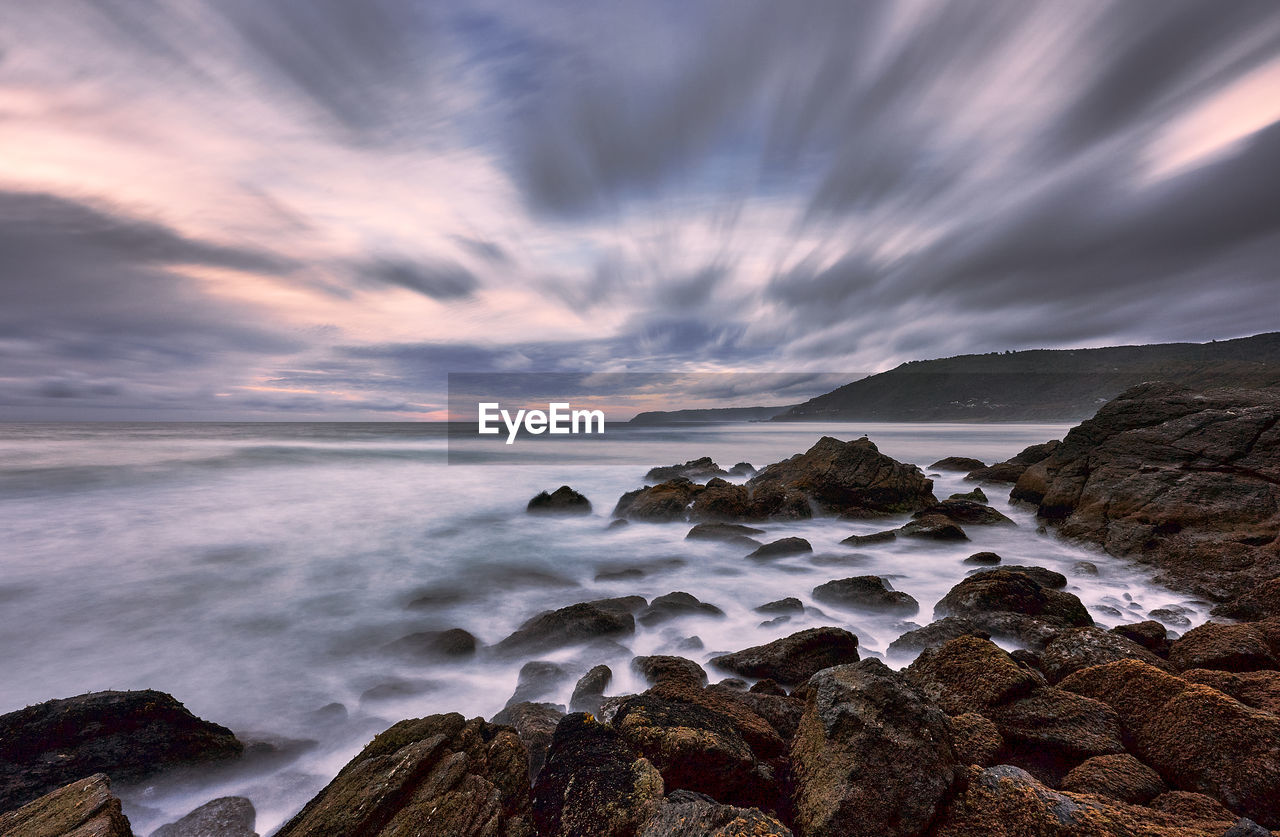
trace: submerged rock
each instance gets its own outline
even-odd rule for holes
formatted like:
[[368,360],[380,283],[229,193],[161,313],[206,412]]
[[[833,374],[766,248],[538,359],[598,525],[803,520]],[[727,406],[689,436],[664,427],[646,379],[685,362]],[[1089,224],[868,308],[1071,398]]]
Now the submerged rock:
[[631,663],[632,668],[638,673],[651,685],[663,682],[683,682],[698,686],[706,685],[708,678],[702,667],[695,662],[682,657],[665,655],[636,656]]
[[501,653],[536,653],[604,637],[630,636],[635,631],[635,619],[630,610],[630,606],[617,600],[603,600],[598,602],[585,602],[538,614],[526,621],[513,633],[495,645],[494,649]]
[[540,514],[548,513],[555,514],[590,514],[592,510],[591,504],[585,496],[566,485],[563,485],[550,494],[544,490],[530,500],[527,505],[526,512]]
[[948,500],[962,500],[985,504],[989,501],[987,496],[980,487],[974,487],[971,491],[962,493],[956,493],[949,496]]
[[528,754],[528,775],[531,783],[535,780],[544,762],[555,729],[560,720],[565,714],[562,706],[545,703],[521,702],[508,705],[492,719],[492,724],[509,726],[515,729]]
[[929,466],[929,470],[935,470],[968,472],[976,469],[985,467],[984,463],[978,459],[969,457],[951,456],[938,460]]
[[446,630],[421,632],[408,635],[392,642],[385,646],[386,650],[397,655],[430,660],[440,660],[465,658],[475,654],[478,643],[476,637],[460,627]]
[[244,747],[229,729],[196,717],[172,696],[153,690],[134,691],[105,691],[48,701],[0,716],[0,812],[16,808],[68,783],[98,772],[107,772],[116,781],[138,781],[173,766],[239,757]]
[[705,616],[721,618],[725,615],[721,609],[711,604],[702,602],[687,592],[677,591],[656,597],[641,613],[638,619],[644,626],[652,626],[673,619],[686,616]]
[[108,776],[97,773],[64,786],[29,802],[16,810],[0,815],[0,833],[8,837],[112,837],[133,837],[129,821],[122,812],[120,800],[110,793]]
[[175,822],[160,827],[151,833],[150,837],[257,837],[254,827],[256,816],[255,808],[249,799],[242,797],[223,797],[207,802]]
[[813,552],[812,547],[808,540],[798,537],[787,537],[762,545],[745,557],[753,559],[763,560]]
[[699,481],[714,477],[730,476],[730,472],[721,469],[710,457],[702,457],[682,463],[668,466],[654,467],[648,471],[644,479],[649,482],[659,483],[678,478],[684,478],[694,481]]
[[344,834],[365,837],[409,837],[422,834],[483,834],[498,837],[535,837],[529,809],[528,755],[513,728],[491,725],[478,718],[468,721],[455,713],[399,722],[373,739],[304,809],[277,831],[275,837],[337,837]]
[[912,516],[918,519],[940,517],[958,524],[971,525],[1002,525],[1011,526],[1016,525],[1013,520],[997,510],[981,502],[965,499],[952,498],[943,501],[936,505],[917,512]]
[[524,664],[519,671],[516,689],[507,702],[507,706],[536,700],[554,694],[570,675],[563,665],[548,661],[531,661]]
[[994,552],[986,551],[975,553],[964,559],[963,563],[968,564],[982,566],[992,566],[999,565],[1002,561],[1001,556]]
[[601,664],[593,667],[577,681],[570,700],[569,708],[571,713],[583,712],[592,713],[598,713],[602,702],[604,691],[612,680],[612,670],[606,665]]
[[705,522],[694,525],[686,535],[686,539],[695,540],[712,540],[739,543],[744,539],[751,539],[751,536],[764,534],[765,530],[753,527],[737,524],[718,522]]
[[979,571],[965,578],[948,592],[935,607],[935,616],[959,616],[974,622],[995,636],[1013,637],[1034,648],[1041,648],[1064,628],[1092,626],[1092,620],[1087,610],[1077,597],[1069,593],[1047,588],[1027,573],[1002,568]]
[[[1066,588],[1068,582],[1063,574],[1042,567],[1010,564],[1003,564],[998,567],[1002,571],[1022,574],[1030,578],[1043,587],[1050,590],[1061,590]],[[987,570],[975,570],[971,573],[983,572]]]
[[851,535],[842,540],[841,543],[856,546],[862,546],[896,541],[897,536],[897,532],[893,530],[888,530],[862,535]]
[[762,679],[768,678],[785,685],[792,685],[804,682],[821,669],[859,661],[857,636],[843,629],[832,627],[822,627],[805,630],[760,646],[756,646],[713,658],[711,664],[727,671],[747,677]]
[[897,534],[902,537],[940,541],[965,541],[970,540],[962,528],[943,515],[937,514],[927,514],[912,520],[897,530]]
[[919,604],[913,597],[900,591],[894,591],[883,578],[867,575],[829,581],[813,589],[812,594],[815,600],[830,605],[848,609],[893,613],[909,616],[918,612]]
[[800,614],[804,612],[804,607],[802,602],[798,599],[794,597],[787,597],[782,599],[771,601],[754,608],[754,612],[765,614]]

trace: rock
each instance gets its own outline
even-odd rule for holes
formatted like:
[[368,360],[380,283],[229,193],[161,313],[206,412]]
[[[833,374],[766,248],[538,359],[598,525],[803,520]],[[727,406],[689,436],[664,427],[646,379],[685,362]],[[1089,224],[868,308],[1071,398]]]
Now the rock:
[[986,713],[996,706],[1025,697],[1040,686],[1040,681],[1016,663],[1009,654],[988,640],[963,635],[938,648],[926,648],[915,661],[902,672],[904,676],[915,688],[935,702],[951,716],[971,712]]
[[969,525],[1002,525],[1011,526],[1016,525],[1013,520],[997,510],[983,503],[965,499],[947,499],[936,505],[915,513],[913,517],[917,519],[941,517],[958,524]]
[[646,626],[651,626],[683,616],[698,616],[723,617],[724,613],[721,609],[711,604],[702,602],[687,592],[672,592],[655,598],[639,616],[640,623]]
[[965,541],[970,540],[963,529],[944,516],[932,514],[914,519],[898,529],[897,534],[902,537],[940,541]]
[[[775,685],[776,691],[760,692],[754,685],[750,691],[735,693],[735,699],[749,708],[773,728],[782,741],[790,741],[794,736],[804,709],[804,701],[796,697],[786,695],[784,691]],[[723,682],[710,687],[709,691],[719,690],[724,686]],[[761,681],[768,684],[775,681]]]
[[392,642],[385,646],[386,650],[397,655],[428,660],[441,660],[465,658],[474,655],[478,645],[476,637],[467,631],[459,628],[445,630],[420,632],[408,635]]
[[112,837],[133,837],[129,821],[122,812],[120,800],[110,793],[108,776],[96,773],[57,789],[36,799],[9,813],[0,814],[0,833],[8,837]]
[[666,681],[681,681],[697,686],[707,685],[707,674],[700,665],[683,657],[662,655],[652,656],[636,656],[631,663],[632,668],[638,673],[651,685]]
[[[1063,590],[1067,585],[1067,578],[1062,574],[1042,567],[1021,565],[1010,565],[1006,564],[999,567],[1002,571],[1022,574],[1032,579],[1045,588],[1051,590]],[[975,572],[984,572],[987,570],[976,570]]]
[[0,716],[0,812],[16,808],[64,785],[99,772],[108,772],[116,782],[129,782],[144,779],[170,767],[238,757],[244,748],[229,729],[196,717],[170,695],[152,690],[104,691],[48,701]]
[[1158,608],[1149,611],[1148,616],[1152,619],[1167,625],[1180,628],[1186,628],[1191,626],[1191,622],[1183,608],[1175,606],[1170,607]]
[[1127,753],[1093,756],[1074,768],[1067,774],[1062,783],[1062,790],[1075,793],[1088,793],[1109,797],[1130,804],[1142,805],[1169,790],[1157,772]]
[[762,679],[768,678],[785,685],[795,685],[805,681],[822,669],[858,661],[858,638],[848,631],[833,627],[822,627],[805,630],[769,643],[713,658],[711,664],[725,670],[747,677]]
[[766,614],[800,614],[804,612],[804,607],[801,601],[793,596],[766,603],[754,608],[754,612]]
[[715,477],[730,476],[730,472],[721,469],[710,457],[703,457],[680,464],[651,468],[644,477],[647,482],[659,483],[678,478],[684,478],[694,481],[700,481]]
[[1249,588],[1233,601],[1220,605],[1211,611],[1213,615],[1242,620],[1256,620],[1276,617],[1280,617],[1280,576]]
[[748,476],[753,474],[757,471],[749,462],[738,462],[730,470],[730,475],[735,476]]
[[611,520],[609,524],[606,526],[606,530],[615,530],[627,527],[629,525],[629,521],[625,519],[619,518]]
[[1051,687],[1038,689],[1028,696],[992,707],[986,714],[995,723],[1007,745],[1003,760],[1022,768],[1050,786],[1059,786],[1067,772],[1091,756],[1114,754],[1124,752],[1118,714],[1105,703]]
[[663,781],[657,770],[645,759],[612,727],[579,712],[565,717],[556,728],[546,760],[533,789],[532,810],[540,837],[610,837],[633,834],[657,812],[664,790]]
[[1262,671],[1235,673],[1203,669],[1191,669],[1180,674],[1187,682],[1203,684],[1222,692],[1250,707],[1274,714],[1280,715],[1280,672],[1272,671]]
[[668,522],[686,519],[687,509],[703,488],[685,478],[678,478],[625,493],[619,500],[612,513],[613,517],[646,522]]
[[948,500],[961,500],[979,503],[988,503],[988,497],[980,487],[974,487],[971,491],[962,493],[956,493],[949,496]]
[[787,537],[762,545],[745,557],[753,559],[764,560],[813,552],[812,547],[807,539],[796,537]]
[[1052,456],[1025,471],[1013,490],[1013,498],[1036,505],[1038,515],[1065,535],[1101,545],[1112,555],[1127,556],[1161,568],[1161,581],[1220,603],[1246,594],[1280,575],[1280,547],[1276,537],[1280,492],[1280,393],[1272,390],[1214,389],[1198,392],[1163,382],[1134,386],[1103,406],[1094,417],[1073,428]]
[[1029,467],[1048,458],[1062,443],[1055,440],[1048,442],[1030,446],[1011,459],[985,468],[972,469],[965,478],[969,480],[999,483],[1016,483]]
[[1004,749],[1004,741],[995,723],[981,714],[971,712],[947,718],[954,749],[959,764],[989,766],[995,763],[998,755]]
[[1099,573],[1098,567],[1093,562],[1085,561],[1078,561],[1072,564],[1071,569],[1072,574],[1078,576],[1097,576]]
[[1167,662],[1136,643],[1118,634],[1091,627],[1067,630],[1051,641],[1042,654],[1040,667],[1050,683],[1056,683],[1071,673],[1093,666],[1125,659],[1140,660],[1163,670],[1172,670]]
[[1272,837],[1272,832],[1247,817],[1241,817],[1235,824],[1224,833],[1223,837]]
[[968,457],[949,456],[939,460],[929,466],[929,470],[968,472],[976,469],[985,467],[984,463],[980,460]]
[[1072,594],[1047,588],[1025,572],[1000,568],[978,572],[967,577],[951,589],[935,607],[934,617],[955,616],[966,618],[987,630],[994,636],[1007,636],[1015,638],[1033,647],[1040,647],[1062,628],[1092,626],[1092,620],[1083,604]]
[[507,702],[508,707],[514,704],[532,701],[549,696],[555,693],[567,679],[569,675],[567,670],[559,664],[547,661],[531,661],[524,664],[519,671],[516,689]]
[[685,539],[725,541],[733,543],[739,543],[745,538],[749,539],[754,535],[764,534],[765,530],[738,524],[709,522],[705,522],[694,525],[687,534]]
[[509,726],[514,728],[520,740],[524,745],[528,754],[528,776],[531,783],[535,780],[544,762],[554,732],[560,720],[564,716],[563,707],[547,703],[522,702],[513,704],[510,703],[492,719],[492,724]]
[[1000,564],[1002,560],[1001,556],[994,552],[986,551],[982,551],[971,555],[962,562],[966,564],[985,566],[992,566]]
[[534,829],[530,819],[528,784],[528,756],[516,732],[508,727],[491,725],[478,718],[468,721],[457,713],[401,721],[379,735],[345,766],[327,786],[276,833],[273,837],[328,837],[359,834],[363,837],[408,837],[420,834],[484,834],[496,837],[533,837]]
[[537,653],[600,638],[633,635],[635,628],[635,618],[626,608],[605,603],[584,602],[536,615],[521,625],[517,630],[494,646],[495,650],[502,654]]
[[972,636],[989,640],[990,634],[969,620],[955,617],[945,617],[926,626],[908,631],[893,641],[887,649],[890,656],[903,656],[914,655],[927,648],[938,647],[960,636]]
[[750,686],[748,691],[754,694],[763,694],[786,697],[787,693],[783,687],[775,681],[769,678],[765,678]]
[[907,593],[892,590],[884,580],[877,576],[858,576],[827,582],[813,589],[812,594],[815,600],[837,607],[875,612],[895,613],[909,617],[919,611],[919,603]]
[[715,521],[749,520],[768,519],[772,515],[767,511],[759,513],[753,505],[750,491],[745,486],[733,484],[719,479],[713,479],[698,493],[689,507],[687,517],[692,520]]
[[805,453],[767,467],[746,484],[755,491],[767,488],[797,490],[825,513],[858,517],[870,517],[913,512],[936,503],[931,482],[914,466],[901,463],[880,453],[875,445],[865,438],[845,443],[831,437],[823,437]]
[[254,827],[257,814],[251,801],[243,797],[223,797],[205,803],[177,821],[160,827],[151,833],[151,837],[257,837]]
[[755,808],[743,808],[720,804],[706,795],[677,789],[665,798],[652,818],[644,824],[637,837],[792,837],[792,832],[776,819]]
[[1280,665],[1277,661],[1277,653],[1280,648],[1280,619],[1270,619],[1261,622],[1237,624],[1207,623],[1189,631],[1171,645],[1169,659],[1178,670],[1199,668],[1238,672],[1278,669]]
[[1217,800],[1204,794],[1182,791],[1169,791],[1159,795],[1148,804],[1150,808],[1179,816],[1184,820],[1202,820],[1230,822],[1236,817]]
[[930,837],[1030,837],[1137,837],[1220,837],[1232,820],[1194,820],[1097,796],[1059,792],[1046,787],[1025,771],[1010,765],[999,765],[985,769],[970,768],[959,783],[963,789],[946,808]]
[[893,530],[888,530],[864,535],[851,535],[842,540],[841,543],[854,546],[860,546],[877,544],[895,541],[897,537],[897,532]]
[[936,706],[878,660],[866,660],[859,663],[826,669],[811,678],[813,688],[790,751],[795,776],[796,830],[808,837],[865,834],[886,835],[921,835],[929,829],[952,786],[957,763],[945,717]]
[[1205,793],[1219,799],[1232,810],[1274,829],[1280,820],[1280,717],[1253,709],[1212,688],[1188,682],[1139,661],[1127,660],[1082,670],[1060,682],[1059,687],[1108,703],[1117,712],[1132,753],[1156,770],[1174,789]]
[[569,708],[571,713],[585,712],[594,714],[599,712],[603,697],[604,691],[612,680],[612,670],[606,665],[601,664],[593,667],[577,681],[570,700]]
[[1166,628],[1160,623],[1153,620],[1148,620],[1143,622],[1124,624],[1112,628],[1111,632],[1130,640],[1145,648],[1161,658],[1167,658],[1171,647]]
[[528,502],[526,512],[536,514],[590,514],[592,510],[591,504],[585,496],[565,484],[551,493],[542,491]]

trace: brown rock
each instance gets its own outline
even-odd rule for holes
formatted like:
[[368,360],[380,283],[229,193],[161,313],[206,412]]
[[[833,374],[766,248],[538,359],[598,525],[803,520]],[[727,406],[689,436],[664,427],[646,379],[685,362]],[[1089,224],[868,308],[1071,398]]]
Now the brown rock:
[[812,594],[815,600],[834,607],[882,613],[894,613],[904,616],[911,616],[919,611],[919,603],[915,598],[904,592],[896,591],[880,576],[867,575],[829,581],[814,588]]
[[1167,662],[1131,640],[1112,632],[1108,632],[1095,627],[1066,630],[1050,642],[1041,656],[1040,668],[1051,683],[1056,683],[1066,676],[1082,669],[1123,659],[1137,659],[1164,670],[1172,669]]
[[897,530],[898,537],[949,542],[970,540],[961,527],[943,515],[937,514],[926,514],[908,522]]
[[1050,687],[1037,690],[1029,696],[991,708],[986,713],[995,723],[1007,745],[1003,760],[1027,770],[1038,779],[1056,787],[1070,770],[1088,757],[1124,752],[1119,721],[1115,711],[1102,702]]
[[901,635],[890,644],[887,650],[890,657],[899,657],[917,654],[926,648],[938,647],[960,636],[973,636],[982,639],[990,639],[990,634],[971,621],[956,617],[944,617],[924,627],[911,630]]
[[1255,620],[1276,617],[1280,617],[1280,576],[1250,587],[1236,600],[1219,606],[1211,612],[1215,615],[1244,620]]
[[907,681],[952,716],[972,712],[985,713],[993,707],[1027,696],[1040,685],[1037,678],[1018,665],[1008,654],[990,641],[963,635],[938,648],[927,649],[902,672]]
[[704,487],[682,477],[626,493],[620,498],[612,513],[612,517],[645,522],[667,522],[686,519],[688,507]]
[[947,717],[947,721],[951,731],[953,745],[959,764],[970,765],[989,766],[996,763],[997,757],[1004,747],[1004,741],[995,723],[981,714],[971,712],[951,717]]
[[1054,441],[1029,446],[1012,458],[985,468],[972,469],[965,479],[978,481],[1002,483],[1015,483],[1030,466],[1044,460],[1060,446],[1062,442]]
[[563,707],[546,703],[519,702],[508,706],[492,718],[493,724],[513,727],[528,752],[530,783],[536,778],[544,763],[552,737],[560,719],[564,717]]
[[243,797],[221,797],[202,805],[175,822],[164,825],[152,832],[150,837],[259,837],[254,829],[256,811],[250,800]]
[[1192,629],[1171,645],[1170,660],[1179,671],[1198,668],[1238,672],[1274,669],[1280,668],[1276,654],[1277,649],[1280,645],[1280,619],[1270,619],[1262,622],[1238,624],[1207,623]]
[[1236,673],[1203,669],[1191,669],[1180,674],[1188,682],[1206,685],[1232,697],[1248,706],[1275,714],[1280,715],[1280,672],[1272,671],[1263,671]]
[[[526,621],[517,630],[494,646],[499,653],[510,655],[541,652],[594,639],[629,635],[635,632],[635,619],[626,604],[618,600],[604,600],[597,602],[585,602],[538,614]],[[642,598],[638,604],[644,605]]]
[[1161,658],[1168,658],[1171,644],[1166,627],[1158,621],[1152,620],[1147,620],[1142,622],[1119,625],[1111,629],[1111,632],[1137,643]]
[[120,801],[111,794],[106,774],[98,773],[74,782],[40,797],[13,811],[0,815],[0,833],[8,837],[133,837],[129,821],[122,812]]
[[1145,805],[1168,789],[1157,772],[1127,753],[1093,756],[1067,773],[1062,783],[1062,790],[1075,793],[1087,793],[1105,796],[1131,804]]
[[966,525],[996,525],[1015,526],[1014,521],[999,511],[977,500],[950,498],[914,514],[914,518],[931,517],[943,517],[955,523]]
[[1027,573],[1000,568],[978,572],[965,578],[949,591],[935,607],[934,617],[953,616],[965,618],[987,630],[994,636],[1011,637],[1033,647],[1042,647],[1063,628],[1092,626],[1092,620],[1083,604],[1072,594],[1048,588]]
[[675,790],[663,800],[654,815],[643,827],[638,837],[792,837],[792,832],[777,819],[757,809],[721,805],[705,795],[683,790]]
[[695,686],[704,686],[707,682],[707,674],[700,665],[683,657],[664,655],[654,655],[650,656],[638,656],[632,659],[632,668],[644,678],[651,686],[665,681],[689,683]]
[[773,642],[713,658],[711,664],[727,671],[747,677],[762,679],[769,678],[786,685],[792,685],[804,682],[821,669],[858,661],[858,638],[842,628],[825,627],[804,630]]
[[349,834],[364,837],[415,837],[422,834],[483,834],[498,837],[532,837],[534,830],[530,817],[528,787],[528,756],[514,729],[489,724],[478,718],[468,721],[455,713],[399,722],[373,739],[324,789],[276,833],[276,837],[338,837]]

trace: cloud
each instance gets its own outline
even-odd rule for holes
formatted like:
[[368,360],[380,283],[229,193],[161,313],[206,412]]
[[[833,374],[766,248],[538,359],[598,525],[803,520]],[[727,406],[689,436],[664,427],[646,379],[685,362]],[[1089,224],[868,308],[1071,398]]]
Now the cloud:
[[378,259],[356,268],[357,275],[369,283],[375,283],[403,288],[440,301],[463,299],[470,297],[480,285],[474,275],[460,264],[444,261],[431,264],[417,263],[396,259]]

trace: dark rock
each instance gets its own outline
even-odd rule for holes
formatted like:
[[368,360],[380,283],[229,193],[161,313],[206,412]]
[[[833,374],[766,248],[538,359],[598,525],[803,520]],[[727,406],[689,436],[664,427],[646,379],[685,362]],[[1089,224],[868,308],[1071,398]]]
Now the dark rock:
[[1247,817],[1241,817],[1236,823],[1223,834],[1223,837],[1272,837],[1272,832]]
[[993,707],[986,714],[997,726],[1007,746],[1001,760],[1025,769],[1041,781],[1052,786],[1059,785],[1067,773],[1086,758],[1124,752],[1118,714],[1105,703],[1051,687],[1038,689],[1028,696]]
[[335,779],[276,833],[275,837],[328,837],[359,834],[363,837],[407,837],[414,834],[484,834],[499,837],[534,837],[530,816],[528,786],[528,755],[513,728],[491,725],[478,718],[468,721],[456,713],[402,721],[376,737],[336,775]]
[[513,727],[528,752],[529,779],[531,783],[535,780],[544,763],[553,734],[560,720],[565,714],[562,706],[546,703],[522,702],[508,705],[492,719],[492,723]]
[[702,540],[710,540],[734,542],[740,542],[742,538],[749,538],[754,535],[764,534],[765,530],[738,524],[711,522],[697,524],[691,528],[687,534],[685,539]]
[[1011,459],[985,468],[978,468],[969,472],[965,479],[969,480],[1000,483],[1016,483],[1029,467],[1048,458],[1062,443],[1055,440],[1048,442],[1030,446]]
[[747,556],[752,559],[763,560],[813,552],[812,547],[806,539],[797,537],[787,537],[762,545]]
[[1191,683],[1197,683],[1209,686],[1234,698],[1247,706],[1280,716],[1280,672],[1267,670],[1250,672],[1236,673],[1203,669],[1192,669],[1182,673],[1181,677]]
[[1172,670],[1167,662],[1136,643],[1117,634],[1091,627],[1064,631],[1047,645],[1041,658],[1041,669],[1051,683],[1055,683],[1072,673],[1093,666],[1125,659],[1137,659],[1164,670]]
[[723,477],[731,474],[722,469],[709,457],[702,457],[680,464],[651,468],[644,477],[647,482],[659,483],[681,477],[694,481],[702,481],[712,477]]
[[749,689],[750,692],[756,694],[763,694],[787,697],[787,692],[782,686],[772,679],[766,678],[752,685]]
[[994,552],[986,551],[982,551],[971,555],[962,562],[966,564],[985,566],[992,566],[1000,564],[1002,560],[1001,556]]
[[874,612],[895,613],[905,616],[913,615],[919,611],[919,603],[908,594],[892,590],[886,581],[877,576],[858,576],[830,581],[815,587],[812,593],[815,600],[837,607]]
[[998,755],[1004,748],[1004,741],[995,723],[981,714],[971,712],[947,718],[954,750],[959,764],[989,766],[995,763]]
[[1149,611],[1148,616],[1152,619],[1173,627],[1182,628],[1186,628],[1191,626],[1191,620],[1187,617],[1186,612],[1183,608],[1176,606],[1157,608]]
[[1179,671],[1198,668],[1238,672],[1280,669],[1276,656],[1280,648],[1280,619],[1270,619],[1261,622],[1237,624],[1207,623],[1189,631],[1171,645],[1169,659]]
[[[1002,571],[1022,574],[1032,579],[1045,588],[1051,590],[1063,590],[1067,585],[1067,579],[1063,574],[1042,567],[1021,565],[1012,565],[1006,564],[999,567]],[[987,570],[976,570],[972,572],[984,572]]]
[[1148,804],[1149,808],[1179,816],[1185,821],[1196,820],[1231,822],[1235,817],[1221,802],[1204,794],[1182,791],[1169,791],[1159,795]]
[[956,493],[949,496],[948,500],[961,500],[979,503],[988,503],[988,497],[980,487],[974,487],[971,491],[962,493]]
[[675,790],[664,799],[651,819],[645,823],[637,837],[792,837],[792,832],[777,819],[755,808],[744,808],[720,804],[706,795],[684,790]]
[[791,597],[781,599],[766,603],[755,608],[754,611],[758,613],[771,614],[799,614],[804,612],[804,607],[802,603],[798,598]]
[[611,837],[633,834],[656,813],[664,790],[662,778],[654,767],[612,727],[580,712],[562,718],[556,729],[543,767],[534,786],[532,808],[538,834],[542,837]]
[[941,517],[958,524],[971,525],[1002,525],[1011,526],[1016,525],[1013,520],[997,510],[983,503],[965,499],[947,499],[936,505],[915,513],[913,517],[917,519]]
[[644,678],[648,684],[653,685],[666,681],[682,681],[697,686],[706,685],[708,679],[706,673],[700,665],[683,657],[663,655],[639,656],[632,659],[631,667]]
[[561,665],[547,661],[531,661],[524,664],[519,671],[516,689],[507,702],[507,706],[519,703],[534,701],[554,694],[568,678],[568,671]]
[[930,514],[912,520],[897,530],[898,536],[920,539],[942,541],[965,541],[970,540],[963,529],[945,516]]
[[684,616],[700,616],[723,617],[724,613],[721,609],[711,604],[702,602],[687,592],[672,592],[655,598],[639,616],[639,622],[647,627]]
[[229,729],[196,717],[170,695],[152,690],[107,691],[48,701],[0,716],[0,812],[16,808],[64,785],[98,772],[109,772],[115,781],[139,781],[171,766],[238,757],[244,748]]
[[934,470],[968,472],[985,467],[984,463],[980,460],[974,458],[966,457],[951,456],[938,460],[929,466],[929,470]]
[[425,694],[437,688],[438,684],[430,680],[418,678],[403,678],[391,676],[386,679],[367,688],[360,694],[360,701],[361,705],[390,701],[400,700]]
[[585,602],[538,614],[525,622],[517,630],[494,646],[499,653],[536,653],[604,637],[630,636],[635,631],[635,617],[623,607],[604,603]]
[[858,638],[845,630],[831,626],[805,630],[761,646],[757,646],[713,658],[711,664],[725,670],[747,677],[763,679],[768,678],[786,685],[802,683],[824,668],[858,661]]
[[414,633],[389,643],[386,648],[389,652],[399,655],[429,660],[440,660],[464,658],[474,655],[477,648],[477,641],[474,635],[460,628],[454,628],[445,630]]
[[895,541],[897,537],[897,532],[893,530],[888,530],[879,532],[862,535],[851,535],[841,541],[841,543],[856,546],[862,546]]
[[1094,563],[1087,561],[1078,561],[1072,564],[1071,571],[1073,575],[1082,576],[1097,576],[1099,573],[1098,567]]
[[595,582],[637,580],[645,578],[648,574],[646,571],[637,567],[631,567],[612,570],[600,570],[595,574],[594,578]]
[[1171,642],[1168,637],[1166,628],[1160,623],[1153,620],[1142,621],[1144,622],[1124,624],[1112,628],[1111,632],[1130,640],[1145,648],[1160,657],[1167,658],[1171,647]]
[[1046,588],[1027,573],[1000,568],[981,571],[969,576],[953,587],[935,607],[935,616],[957,616],[966,618],[987,630],[994,636],[1012,637],[1034,648],[1040,648],[1063,628],[1092,626],[1092,620],[1083,604],[1073,594]]
[[908,631],[892,642],[887,649],[890,656],[901,656],[914,655],[927,648],[938,647],[960,636],[972,636],[989,640],[990,634],[974,623],[966,619],[955,617],[945,617],[926,626]]
[[1060,682],[1059,687],[1106,703],[1117,711],[1131,753],[1155,769],[1175,789],[1210,794],[1233,810],[1274,829],[1280,824],[1280,767],[1280,717],[1253,709],[1210,687],[1191,683],[1139,661],[1127,660],[1082,670]]
[[1071,770],[1062,781],[1062,790],[1076,793],[1090,793],[1108,797],[1131,804],[1143,805],[1169,790],[1157,772],[1127,753],[1093,756]]
[[603,694],[612,679],[612,670],[606,665],[601,664],[593,667],[577,681],[570,700],[569,710],[573,713],[581,712],[598,713],[603,699]]
[[746,484],[756,491],[767,488],[796,490],[813,502],[825,513],[841,515],[874,516],[912,512],[937,503],[932,491],[932,482],[924,477],[916,467],[898,462],[880,453],[874,444],[865,438],[845,443],[831,437],[823,437],[805,453],[767,467]]
[[629,525],[629,521],[625,519],[619,518],[610,521],[606,528],[608,530],[614,530],[627,527]]
[[924,835],[938,814],[952,785],[957,763],[945,717],[941,711],[897,674],[875,659],[827,669],[812,677],[813,689],[791,747],[798,831],[810,837],[861,834],[890,835]]
[[133,837],[129,821],[122,812],[120,800],[111,794],[106,774],[97,773],[71,783],[40,797],[9,813],[0,814],[0,833],[8,837]]
[[1028,696],[1041,685],[1037,677],[1020,667],[1007,653],[989,641],[970,636],[961,636],[938,648],[926,648],[915,661],[903,671],[903,675],[915,688],[935,702],[949,715],[959,715],[969,712],[985,714],[995,707]]
[[625,518],[633,521],[654,522],[667,522],[686,519],[687,510],[695,498],[705,488],[684,478],[678,478],[625,493],[619,500],[612,513],[613,517]]
[[711,521],[755,520],[767,519],[771,516],[768,512],[758,513],[752,502],[751,492],[744,486],[729,483],[723,480],[712,479],[696,496],[689,507],[687,517],[692,520]]
[[739,462],[732,467],[729,472],[731,476],[748,476],[753,474],[757,471],[749,462]]
[[591,504],[587,498],[567,485],[563,485],[551,493],[543,491],[531,499],[527,505],[527,513],[550,514],[590,514],[592,510]]
[[223,797],[205,803],[177,821],[160,827],[151,833],[151,837],[257,837],[254,827],[257,814],[251,801],[243,797]]
[[1211,611],[1213,615],[1242,620],[1256,620],[1280,616],[1280,576],[1251,587],[1233,601],[1220,605]]

